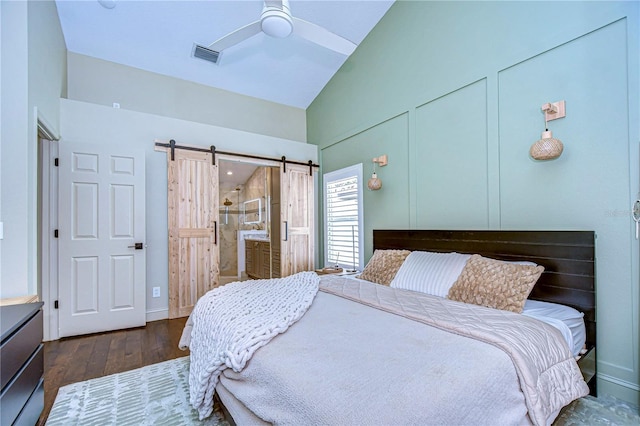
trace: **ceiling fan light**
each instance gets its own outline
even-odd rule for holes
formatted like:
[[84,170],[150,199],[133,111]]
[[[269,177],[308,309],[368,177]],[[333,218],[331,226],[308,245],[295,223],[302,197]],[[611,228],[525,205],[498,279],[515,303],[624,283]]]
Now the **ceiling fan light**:
[[262,31],[269,36],[277,38],[284,38],[289,36],[293,30],[293,24],[290,16],[284,12],[279,10],[269,10],[262,14],[261,25]]
[[98,0],[98,3],[103,7],[107,9],[111,9],[115,8],[116,4],[116,0]]

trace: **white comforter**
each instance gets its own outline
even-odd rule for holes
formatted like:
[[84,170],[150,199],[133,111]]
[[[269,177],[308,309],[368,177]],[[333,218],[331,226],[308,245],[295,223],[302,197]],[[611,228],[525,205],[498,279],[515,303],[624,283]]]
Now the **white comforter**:
[[589,389],[569,348],[557,329],[544,323],[519,314],[452,301],[437,297],[401,291],[361,281],[347,280],[336,277],[323,281],[321,290],[445,330],[496,346],[509,355],[516,370],[531,420],[537,425],[546,425],[550,417],[568,403],[589,393]]
[[312,272],[303,272],[281,279],[259,280],[231,283],[210,291],[199,299],[188,321],[187,332],[183,334],[180,347],[190,347],[190,404],[198,410],[201,421],[212,413],[214,390],[221,371],[229,367],[235,371],[241,371],[257,349],[265,345],[275,336],[283,332],[304,315],[317,293],[319,280],[318,276]]
[[[587,394],[588,390],[565,342],[553,327],[520,315],[450,301],[426,295],[333,276],[324,276],[321,285],[322,291],[304,316],[285,333],[276,336],[270,344],[261,348],[243,369],[227,368],[218,362],[219,369],[213,371],[219,388],[247,413],[251,423],[258,419],[275,424],[528,424],[550,424],[560,408],[572,400]],[[210,339],[196,331],[191,335],[192,363],[201,339]],[[213,394],[206,385],[206,400]],[[201,374],[208,374],[213,370],[204,369]]]

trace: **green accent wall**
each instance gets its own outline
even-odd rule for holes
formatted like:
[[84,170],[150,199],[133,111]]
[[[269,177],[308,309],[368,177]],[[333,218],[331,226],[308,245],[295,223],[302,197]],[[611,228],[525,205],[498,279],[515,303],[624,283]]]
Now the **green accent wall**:
[[[307,141],[318,145],[323,173],[362,162],[366,179],[372,173],[372,158],[386,153],[390,164],[377,170],[384,186],[379,192],[364,191],[365,260],[372,255],[372,230],[377,228],[595,230],[597,235],[598,361],[600,391],[640,404],[639,331],[639,251],[630,209],[640,190],[639,167],[640,117],[639,2],[469,2],[397,1],[307,110]],[[564,154],[558,159],[540,163],[529,158],[529,149],[545,128],[541,105],[565,99],[567,117],[548,122],[549,130],[564,143]],[[320,231],[320,254],[324,248]]]

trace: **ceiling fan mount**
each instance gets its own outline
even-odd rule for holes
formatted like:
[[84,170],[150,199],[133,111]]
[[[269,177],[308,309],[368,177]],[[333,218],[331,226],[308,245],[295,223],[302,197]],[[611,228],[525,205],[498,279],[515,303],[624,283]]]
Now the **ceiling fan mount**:
[[262,32],[276,38],[285,38],[293,34],[326,48],[347,56],[355,50],[356,44],[318,25],[292,16],[288,0],[266,0],[259,20],[250,23],[222,37],[206,47],[195,44],[193,56],[219,64],[221,53],[226,49],[242,42]]

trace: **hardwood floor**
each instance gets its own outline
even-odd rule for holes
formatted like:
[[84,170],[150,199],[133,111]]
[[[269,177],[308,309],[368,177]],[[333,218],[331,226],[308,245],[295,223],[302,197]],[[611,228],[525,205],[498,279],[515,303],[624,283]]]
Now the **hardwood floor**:
[[59,388],[68,384],[125,371],[188,355],[188,351],[178,350],[178,343],[187,317],[177,319],[149,322],[145,327],[67,338],[45,343],[44,354],[44,369],[45,407],[37,425],[44,425],[54,402]]

